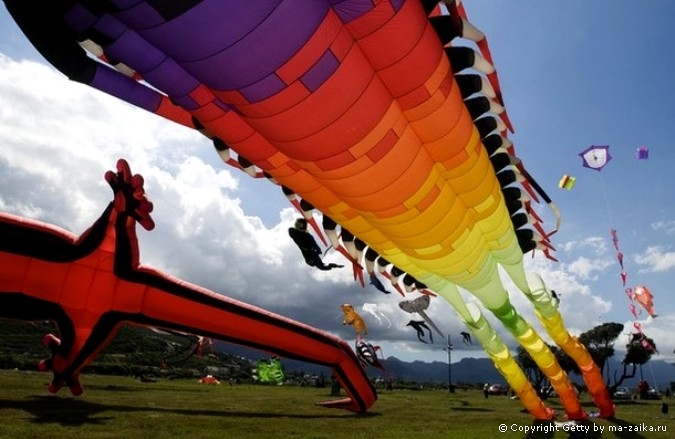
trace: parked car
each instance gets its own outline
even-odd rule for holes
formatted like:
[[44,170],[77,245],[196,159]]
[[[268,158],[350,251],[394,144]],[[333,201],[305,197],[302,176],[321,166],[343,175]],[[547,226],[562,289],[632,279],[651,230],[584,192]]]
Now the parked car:
[[661,399],[661,395],[659,390],[655,388],[650,388],[647,393],[647,399],[650,400],[659,400]]
[[614,391],[613,399],[618,400],[628,400],[633,399],[633,392],[627,387],[626,387],[621,386],[616,388],[615,393]]
[[508,388],[502,385],[498,384],[492,384],[488,389],[488,394],[491,395],[507,395],[508,391]]

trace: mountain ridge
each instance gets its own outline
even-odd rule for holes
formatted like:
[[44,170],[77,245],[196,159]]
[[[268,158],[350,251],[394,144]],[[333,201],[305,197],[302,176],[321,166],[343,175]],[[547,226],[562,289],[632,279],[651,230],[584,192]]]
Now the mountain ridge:
[[[467,385],[476,386],[486,382],[505,384],[505,380],[488,358],[474,358],[466,357],[452,364],[450,371],[447,362],[438,361],[426,362],[417,360],[410,362],[391,356],[382,361],[385,371],[369,368],[365,372],[373,379],[390,379],[447,386],[449,372],[454,385],[459,386]],[[37,364],[37,359],[45,358],[50,353],[41,343],[42,336],[48,332],[58,332],[57,328],[49,322],[24,322],[7,319],[0,319],[0,363],[5,367],[12,367]],[[138,366],[159,365],[162,357],[166,355],[165,349],[170,345],[184,345],[185,341],[177,340],[160,339],[156,333],[147,328],[124,324],[115,338],[101,353],[98,357],[113,356],[117,362],[121,355],[128,359],[128,363]],[[241,365],[252,364],[261,359],[269,358],[270,354],[243,346],[214,341],[214,349],[230,357],[204,358],[198,361],[194,358],[185,364],[189,368],[223,365],[223,361],[228,358],[241,359]],[[659,359],[652,359],[641,368],[637,368],[636,377],[625,380],[622,385],[634,388],[642,377],[653,386],[655,382],[657,387],[663,391],[671,382],[675,382],[675,368],[673,364]],[[329,367],[282,358],[282,365],[286,371],[327,377],[332,374]],[[608,366],[612,384],[615,374],[619,376],[622,370],[622,365],[619,360],[609,359]],[[571,373],[570,378],[575,382],[581,383],[581,377]],[[17,359],[23,361],[21,365],[15,363]]]
[[[385,371],[371,368],[366,370],[369,376],[376,378],[380,377],[385,379],[390,378],[398,380],[447,385],[448,381],[448,363],[439,361],[427,362],[417,360],[411,362],[403,361],[391,355],[383,361]],[[506,381],[496,368],[491,360],[487,358],[475,358],[465,357],[457,362],[453,362],[450,371],[454,386],[463,385],[480,385],[485,382],[506,384]],[[675,364],[653,359],[642,367],[642,377],[638,365],[635,378],[627,378],[621,385],[633,388],[637,387],[639,380],[643,377],[653,386],[654,381],[662,391],[669,387],[671,381],[675,383]],[[291,372],[302,372],[315,375],[330,375],[330,369],[326,367],[282,358],[282,364],[285,370]],[[265,354],[258,351],[253,351],[248,348],[234,345],[228,345],[224,348],[230,353],[236,352],[240,353],[247,352],[246,357],[259,359],[265,358]],[[610,358],[608,362],[611,380],[610,384],[614,383],[614,371],[619,378],[623,367],[620,361]],[[570,378],[574,383],[583,384],[581,376],[574,374],[570,374]]]

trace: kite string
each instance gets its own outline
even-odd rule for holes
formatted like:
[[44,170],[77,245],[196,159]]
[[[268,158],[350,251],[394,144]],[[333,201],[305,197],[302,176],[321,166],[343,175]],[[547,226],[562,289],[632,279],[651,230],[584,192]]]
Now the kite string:
[[598,178],[600,181],[601,190],[602,194],[605,204],[609,222],[611,228],[613,228],[614,220],[613,212],[610,204],[605,185],[603,176],[598,173]]
[[651,373],[652,375],[653,384],[654,388],[659,389],[659,384],[657,383],[653,367],[651,363],[651,361],[649,364]]
[[[610,231],[612,235],[612,240],[617,256],[621,253],[620,247],[618,243],[618,235],[616,230],[614,227],[614,219],[613,212],[610,205],[603,177],[598,175],[600,182],[601,191],[604,199],[609,223]],[[622,281],[625,293],[629,300],[629,305],[634,303],[632,293],[628,295],[625,283],[626,282],[625,277]],[[628,276],[623,261],[619,261],[621,265],[621,269],[620,276]],[[634,316],[633,322],[637,321],[637,316]]]

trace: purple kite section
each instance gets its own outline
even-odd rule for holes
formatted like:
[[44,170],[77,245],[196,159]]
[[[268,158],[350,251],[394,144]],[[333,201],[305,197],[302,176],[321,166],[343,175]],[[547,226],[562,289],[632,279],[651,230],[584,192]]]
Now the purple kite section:
[[344,23],[348,23],[364,15],[373,9],[375,6],[372,0],[331,0],[330,2],[333,8],[342,21]]
[[[65,16],[67,21],[75,31],[85,34],[91,32],[103,36],[106,55],[126,64],[138,72],[148,83],[172,97],[173,101],[188,110],[196,109],[200,105],[189,96],[202,83],[214,91],[237,91],[250,103],[259,102],[282,91],[289,85],[276,72],[291,60],[320,29],[322,24],[332,9],[344,23],[348,23],[372,11],[375,7],[373,0],[326,0],[322,1],[292,0],[245,1],[237,0],[205,0],[189,6],[177,6],[167,13],[172,6],[158,6],[142,0],[112,0],[114,6],[107,13],[104,8],[93,10],[80,3],[75,3]],[[339,60],[328,48],[299,80],[310,91],[316,91],[339,67]],[[109,91],[116,87],[120,89],[112,94],[128,97],[130,93],[138,93],[135,86],[117,84],[118,79],[102,73],[97,79],[97,88]],[[131,96],[131,101],[142,101],[146,109],[153,93],[143,93],[137,97]],[[391,0],[392,7],[398,11],[405,0]]]

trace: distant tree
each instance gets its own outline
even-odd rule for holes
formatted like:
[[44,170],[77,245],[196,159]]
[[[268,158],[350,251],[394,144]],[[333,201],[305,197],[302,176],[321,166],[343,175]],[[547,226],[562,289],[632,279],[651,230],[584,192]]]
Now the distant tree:
[[593,328],[581,334],[578,339],[587,349],[596,364],[600,369],[604,378],[606,374],[605,367],[609,358],[613,357],[615,353],[614,344],[619,335],[621,334],[624,328],[624,324],[614,323],[604,323]]
[[[621,377],[618,379],[615,378],[615,383],[612,387],[612,390],[621,385],[626,378],[633,378],[635,375],[637,366],[642,366],[648,362],[656,351],[656,346],[653,339],[647,337],[641,333],[635,333],[637,334],[632,334],[629,342],[626,346],[626,354],[622,362],[623,364],[623,371]],[[630,371],[627,369],[631,367]]]
[[[579,335],[578,339],[580,343],[584,345],[605,378],[610,381],[606,370],[607,360],[615,355],[614,344],[624,328],[624,324],[614,323],[603,323]],[[539,390],[544,382],[545,376],[525,349],[518,346],[516,361],[524,371],[531,383]],[[627,345],[627,355],[624,361],[624,374],[629,364],[638,365],[646,363],[652,355],[645,351],[640,339],[637,342],[633,341]],[[565,372],[580,374],[579,368],[575,361],[560,348],[547,344],[556,358],[560,366]],[[612,390],[622,383],[623,377],[612,386]],[[634,377],[634,370],[633,375],[627,374],[625,378]],[[654,346],[652,339],[647,339],[652,346]]]
[[546,377],[532,357],[523,346],[518,346],[518,350],[516,352],[516,361],[534,387],[536,390],[541,389],[541,385]]
[[[519,346],[517,350],[516,361],[524,372],[537,392],[540,392],[547,377],[532,358],[528,351],[521,346]],[[555,357],[562,369],[568,372],[574,371],[575,362],[560,349],[556,346],[547,344],[547,345]]]
[[565,372],[570,373],[580,374],[580,370],[578,366],[574,360],[561,349],[556,346],[550,346],[553,353],[560,366]]
[[651,358],[653,354],[658,352],[654,340],[641,333],[631,334],[631,340],[626,346],[627,351],[624,359],[624,363],[643,365],[647,363]]

